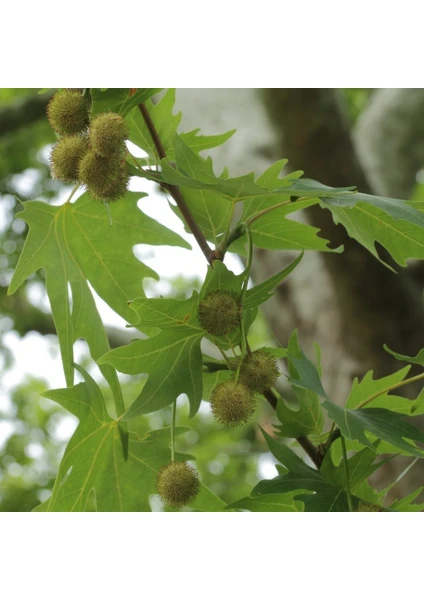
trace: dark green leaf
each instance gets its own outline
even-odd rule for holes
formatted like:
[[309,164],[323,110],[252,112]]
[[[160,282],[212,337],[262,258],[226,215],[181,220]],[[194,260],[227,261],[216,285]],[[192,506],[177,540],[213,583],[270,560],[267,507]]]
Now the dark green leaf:
[[323,388],[318,370],[302,351],[299,345],[297,330],[295,330],[292,334],[289,341],[288,352],[289,366],[290,376],[289,380],[294,387],[301,388],[312,391],[316,394],[325,398],[329,398]]
[[[351,491],[355,491],[355,488],[359,485],[381,466],[381,463],[375,463],[377,449],[380,442],[378,441],[373,444],[373,448],[364,448],[352,457],[348,459],[348,467],[350,487]],[[320,470],[326,479],[331,482],[339,488],[346,489],[346,477],[344,459],[340,465],[336,466],[332,463],[331,453],[327,452]]]
[[385,409],[377,408],[368,408],[352,410],[343,408],[336,405],[329,401],[324,401],[323,406],[327,411],[330,418],[335,421],[344,436],[348,439],[353,440],[357,440],[366,446],[372,448],[372,444],[364,433],[366,431],[370,432],[380,439],[389,443],[393,446],[419,457],[424,456],[424,452],[415,446],[411,444],[408,440],[420,442],[424,442],[424,434],[408,423],[404,421],[402,416],[396,413]]
[[[347,500],[345,492],[326,480],[320,472],[308,466],[284,444],[279,443],[263,432],[266,441],[271,452],[288,470],[287,474],[280,475],[273,479],[261,481],[252,491],[252,497],[260,497],[271,494],[283,494],[296,491],[299,493],[293,495],[299,500],[303,501],[305,505],[305,511],[325,511],[338,512],[348,510]],[[312,492],[312,494],[304,492]]]
[[290,493],[285,494],[274,494],[267,496],[266,495],[254,498],[246,497],[225,507],[228,509],[243,509],[252,512],[303,512],[304,505],[302,502],[294,500],[294,494]]

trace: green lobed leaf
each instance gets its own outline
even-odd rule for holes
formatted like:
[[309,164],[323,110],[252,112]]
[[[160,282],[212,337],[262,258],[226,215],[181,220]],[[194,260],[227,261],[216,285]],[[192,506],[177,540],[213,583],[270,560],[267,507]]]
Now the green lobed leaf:
[[372,444],[365,434],[365,431],[371,432],[379,439],[389,443],[396,448],[402,449],[415,456],[424,456],[424,452],[415,446],[411,444],[408,440],[419,442],[424,442],[424,434],[408,423],[403,420],[403,416],[399,414],[389,410],[378,408],[368,408],[352,410],[337,406],[329,401],[324,401],[323,406],[327,411],[330,418],[336,422],[340,429],[343,436],[350,440],[357,440],[366,446],[372,448]]
[[408,258],[424,258],[424,245],[423,238],[424,216],[405,201],[356,193],[347,197],[341,196],[337,198],[322,198],[321,207],[331,210],[335,224],[342,224],[350,236],[358,241],[386,266],[392,268],[379,257],[374,242],[379,242],[392,256],[399,265],[406,266]]
[[297,438],[306,435],[315,434],[320,435],[324,423],[323,416],[319,401],[316,395],[312,392],[304,390],[295,390],[299,404],[299,407],[295,410],[288,407],[281,397],[278,401],[276,415],[280,423],[276,426],[276,431],[280,437]]
[[395,511],[400,512],[424,512],[424,503],[414,503],[414,500],[424,491],[424,486],[417,487],[417,489],[407,496],[401,499],[396,501],[392,504],[390,508]]
[[298,333],[295,329],[290,338],[288,348],[288,355],[290,376],[289,380],[294,387],[309,390],[322,397],[329,398],[323,388],[318,370],[306,356],[301,349],[298,340]]
[[[286,405],[282,397],[278,401],[276,415],[280,422],[276,427],[279,436],[284,437],[296,438],[305,435],[316,434],[320,438],[324,423],[324,418],[317,390],[321,391],[319,373],[302,352],[298,342],[297,330],[291,336],[286,354],[290,376],[289,380],[292,384],[299,405],[295,410]],[[297,383],[305,379],[301,386]]]
[[[218,194],[212,191],[199,189],[194,190],[189,187],[182,187],[181,190],[184,200],[197,223],[207,240],[214,242],[217,245],[219,239],[229,227],[233,211],[232,205],[224,198]],[[202,165],[204,161],[198,157],[194,149],[187,143],[187,139],[180,135],[174,136],[174,155],[178,165],[189,174],[196,177],[196,164],[199,159]],[[176,206],[171,205],[172,209],[183,220],[184,220],[179,210]],[[186,231],[191,232],[190,228],[186,224]]]
[[200,302],[206,294],[218,289],[235,292],[237,294],[241,295],[242,287],[247,275],[246,270],[236,276],[222,261],[215,261],[212,265],[208,265],[206,277],[199,294]]
[[121,372],[134,375],[148,373],[149,377],[141,392],[123,418],[127,420],[139,415],[158,410],[173,403],[179,394],[186,393],[190,402],[190,417],[197,413],[202,397],[202,358],[200,343],[204,333],[197,321],[198,296],[196,291],[189,300],[149,299],[137,299],[129,304],[139,318],[138,326],[159,327],[162,331],[154,336],[144,340],[139,340],[109,352],[99,360],[99,364],[110,364]]
[[[377,441],[373,444],[373,448],[364,448],[353,456],[348,459],[348,467],[350,487],[351,491],[355,491],[358,486],[380,467],[383,461],[379,463],[375,463],[377,448],[381,441]],[[320,470],[327,480],[331,481],[338,487],[346,490],[346,476],[344,460],[337,466],[333,464],[331,453],[327,451],[322,464]]]
[[[384,391],[395,386],[404,380],[411,367],[406,367],[398,371],[382,378],[375,380],[373,378],[373,371],[368,371],[360,382],[357,377],[354,379],[350,393],[346,403],[346,408],[355,408],[364,403],[372,402],[372,406],[375,407],[377,402],[384,403],[381,406],[391,409],[390,403],[397,397],[388,394],[390,393]],[[372,400],[375,395],[376,399]],[[384,405],[387,401],[387,406]]]
[[304,505],[303,502],[295,500],[292,493],[287,493],[285,494],[274,494],[267,496],[266,495],[254,498],[247,497],[227,505],[226,509],[243,509],[252,512],[303,512]]
[[[255,181],[254,173],[235,178],[218,177],[214,174],[212,158],[203,159],[188,147],[178,135],[174,137],[174,147],[177,167],[166,158],[161,161],[163,179],[168,183],[180,186],[184,195],[188,195],[191,209],[196,210],[196,200],[199,204],[197,208],[205,233],[215,241],[219,234],[224,232],[223,222],[231,216],[232,207],[225,212],[225,205],[221,202],[224,198],[232,203],[244,201],[245,205],[242,220],[246,220],[261,211],[277,205],[283,205],[253,222],[250,227],[254,245],[267,249],[282,249],[334,251],[327,247],[328,242],[317,236],[319,229],[284,218],[289,214],[317,203],[318,199],[314,194],[315,190],[308,180],[295,181],[296,174],[280,179],[275,174],[280,172],[283,161],[278,161],[276,169],[271,168]],[[214,215],[207,215],[207,200],[219,205]],[[290,196],[303,199],[296,202],[290,202]],[[238,251],[242,242],[240,241],[233,246]],[[339,188],[332,188],[335,194],[340,193]],[[270,188],[264,187],[258,183],[262,182]],[[318,183],[315,188],[322,191]],[[330,193],[330,188],[326,188],[326,193]],[[340,188],[343,192],[347,188]]]
[[424,349],[420,350],[415,357],[405,355],[392,351],[388,346],[384,344],[383,346],[385,350],[396,358],[397,360],[407,362],[424,366]]
[[192,131],[181,133],[179,138],[196,153],[222,145],[236,133],[236,129],[234,129],[224,133],[215,135],[203,135],[198,133],[201,131],[199,128]]
[[[119,422],[110,419],[100,390],[95,382],[83,369],[79,368],[84,377],[85,382],[70,388],[48,391],[45,396],[57,402],[78,417],[80,422],[65,451],[53,489],[52,496],[36,510],[68,512],[92,510],[102,511],[150,511],[149,496],[156,493],[155,484],[158,471],[161,467],[170,462],[170,432],[168,428],[147,433],[143,438],[130,431],[128,461],[124,460],[120,445]],[[201,484],[199,495],[190,507],[194,509],[210,511],[221,510],[225,507],[224,503]],[[188,429],[182,428],[176,430],[177,435]],[[184,456],[178,455],[179,460],[185,460]]]
[[418,226],[424,228],[424,216],[410,204],[403,200],[366,194],[358,192],[346,194],[340,194],[335,197],[322,197],[322,202],[324,205],[335,206],[339,208],[353,208],[359,203],[373,206],[379,209],[396,221],[402,220]]
[[347,498],[344,490],[337,487],[332,483],[326,480],[320,471],[311,468],[286,446],[276,441],[263,431],[264,437],[271,452],[289,471],[271,480],[264,480],[258,483],[252,491],[251,497],[260,497],[272,494],[284,494],[290,492],[298,492],[292,495],[305,504],[305,511],[343,512],[348,510]]
[[130,93],[130,88],[106,88],[108,89],[91,88],[90,93],[92,102],[91,111],[92,117],[93,117],[101,113],[110,111],[119,113],[121,107],[129,97]]
[[[144,194],[129,192],[122,200],[110,205],[111,225],[104,205],[93,200],[88,194],[83,194],[74,204],[66,203],[61,206],[53,206],[37,201],[26,202],[24,210],[17,215],[29,225],[29,232],[8,292],[13,294],[27,278],[42,267],[45,271],[47,291],[59,340],[67,385],[71,385],[73,381],[73,342],[81,336],[87,339],[93,358],[97,359],[109,349],[105,333],[87,282],[89,281],[98,294],[119,314],[128,321],[133,315],[127,304],[128,300],[142,294],[142,281],[144,277],[157,277],[156,273],[137,259],[133,252],[133,245],[141,243],[179,245],[187,248],[186,242],[179,236],[145,215],[137,208],[137,200]],[[68,282],[71,286],[73,308],[68,291]]]
[[149,100],[152,96],[161,91],[161,88],[141,88],[136,90],[134,94],[131,94],[131,90],[127,88],[109,88],[104,90],[93,88],[90,90],[92,101],[92,116],[105,112],[112,111],[124,116],[134,107]]

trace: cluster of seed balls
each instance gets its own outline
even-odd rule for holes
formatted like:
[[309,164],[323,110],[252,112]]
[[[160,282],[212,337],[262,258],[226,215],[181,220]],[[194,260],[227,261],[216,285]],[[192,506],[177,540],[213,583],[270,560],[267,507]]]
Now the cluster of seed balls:
[[[240,367],[239,375],[236,382],[234,374],[231,379],[216,385],[212,391],[210,399],[213,416],[221,423],[234,427],[246,423],[252,416],[255,410],[255,394],[264,392],[274,386],[280,373],[276,361],[269,352],[262,350],[257,350],[245,356]],[[212,336],[219,336],[232,333],[240,324],[242,313],[242,306],[238,295],[233,291],[217,289],[207,294],[199,305],[198,318],[200,323],[205,331]],[[237,363],[233,367],[237,369]]]
[[103,202],[113,202],[126,194],[129,178],[125,157],[125,141],[128,137],[128,128],[123,118],[118,114],[111,112],[102,113],[90,120],[90,107],[87,100],[78,90],[62,89],[53,96],[47,108],[47,116],[54,131],[61,136],[51,153],[50,159],[53,178],[69,183],[78,182],[84,184],[93,198]]
[[[280,373],[275,360],[270,353],[264,350],[257,350],[245,356],[240,367],[239,376],[236,383],[234,374],[230,379],[215,386],[211,394],[210,401],[213,415],[219,422],[233,427],[246,423],[252,416],[255,410],[255,394],[264,392],[274,386]],[[206,294],[199,306],[198,313],[198,319],[205,332],[214,337],[231,333],[239,326],[242,313],[242,308],[239,296],[234,292],[227,290],[215,290]],[[194,500],[199,490],[199,482],[197,473],[191,466],[184,462],[173,462],[162,468],[157,476],[156,487],[157,491],[166,504],[175,507],[185,506]],[[234,370],[238,369],[235,363]]]

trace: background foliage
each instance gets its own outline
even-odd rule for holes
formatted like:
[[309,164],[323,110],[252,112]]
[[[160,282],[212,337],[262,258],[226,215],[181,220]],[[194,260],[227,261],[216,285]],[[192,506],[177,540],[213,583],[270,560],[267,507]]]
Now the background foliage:
[[[124,202],[111,206],[112,230],[104,209],[84,196],[64,210],[60,206],[27,203],[23,218],[31,227],[23,257],[17,269],[17,257],[22,253],[25,231],[21,221],[12,219],[20,208],[13,195],[17,194],[21,201],[55,199],[62,189],[48,174],[46,144],[55,140],[43,116],[45,100],[26,90],[2,90],[5,109],[28,116],[30,100],[34,102],[32,125],[16,117],[17,126],[0,133],[0,151],[2,158],[0,178],[4,218],[0,280],[3,331],[15,331],[21,335],[34,330],[48,336],[54,332],[50,315],[32,300],[28,290],[45,280],[56,324],[68,385],[73,384],[73,341],[84,336],[94,359],[100,358],[114,342],[113,332],[106,329],[101,339],[94,332],[101,326],[86,279],[100,296],[131,324],[138,306],[127,307],[126,300],[141,296],[141,279],[156,275],[132,255],[132,247],[141,237],[149,244],[188,245],[177,234],[164,228],[135,208],[140,193],[129,193]],[[232,133],[203,137],[194,132],[175,136],[181,117],[172,114],[175,93],[170,89],[158,104],[148,104],[169,157],[160,161],[167,184],[177,184],[209,242],[220,244],[231,212],[243,201],[243,220],[251,220],[254,245],[263,250],[338,250],[317,234],[318,228],[285,219],[294,211],[321,203],[321,209],[331,210],[335,220],[345,226],[348,233],[384,263],[388,261],[377,250],[376,241],[386,248],[397,263],[404,266],[407,258],[422,258],[421,230],[423,226],[419,188],[409,203],[392,203],[385,197],[375,199],[365,194],[352,196],[349,188],[331,188],[293,173],[283,181],[279,176],[283,163],[270,168],[255,182],[253,177],[216,177],[210,160],[205,160],[197,153],[223,143]],[[200,411],[192,422],[183,411],[178,426],[190,425],[191,431],[182,430],[177,450],[195,456],[203,484],[233,508],[287,510],[302,510],[302,503],[310,510],[347,509],[346,494],[340,491],[342,464],[325,463],[322,476],[306,465],[290,449],[270,438],[272,411],[262,402],[257,417],[264,431],[260,432],[253,424],[230,432],[215,424],[207,411]],[[2,409],[8,432],[1,453],[2,492],[0,496],[1,510],[30,510],[47,498],[64,447],[54,430],[67,413],[39,395],[48,385],[32,377],[9,392]],[[378,427],[383,408],[373,405],[373,409],[345,411],[329,402],[315,367],[304,355],[294,337],[288,344],[288,362],[290,377],[300,406],[308,406],[311,420],[300,429],[320,438],[323,420],[318,397],[326,398],[324,405],[350,441],[348,449],[358,449],[355,440],[368,446],[349,459],[359,478],[352,480],[352,491],[373,502],[380,500],[364,483],[364,477],[373,473],[376,444],[363,434],[365,429],[393,448],[421,457],[421,452],[402,438],[423,442],[423,438],[406,424],[399,435],[399,419],[395,419],[392,432]],[[47,395],[76,415],[75,398],[83,398],[89,387],[99,399],[94,419],[102,421],[106,407],[113,414],[113,395],[119,395],[115,374],[104,359],[101,368],[112,389],[99,388],[83,370],[84,382],[62,392],[51,392]],[[156,162],[154,147],[135,103],[125,101],[118,109],[128,118],[132,140]],[[129,444],[136,456],[144,458],[141,441],[148,430],[169,426],[171,417],[166,410],[158,414],[136,416],[130,427],[137,435]],[[263,473],[259,466],[279,461],[303,483],[287,486],[287,475],[283,467],[274,483],[259,482],[250,498],[246,498]],[[344,90],[353,123],[366,105],[370,90]],[[296,437],[294,411],[280,401],[277,412],[282,437]],[[79,303],[87,312],[77,321],[69,322],[59,292],[70,283],[74,307]],[[249,338],[254,347],[266,346],[273,337],[263,318],[258,319]],[[202,293],[201,281],[171,280],[169,297],[189,300],[186,290],[193,287]],[[113,90],[94,95],[93,112],[99,112],[123,100]],[[124,398],[148,397],[151,378],[139,393],[140,382],[124,379]],[[113,247],[120,248],[128,270],[107,262],[110,234],[117,236]],[[198,510],[218,510],[224,506],[205,490],[199,497]],[[90,497],[71,500],[65,489],[68,505],[57,496],[57,511],[90,505]],[[161,323],[146,317],[135,325],[146,334]],[[100,239],[98,263],[86,259],[88,246]],[[123,486],[138,476],[137,471],[126,473],[129,464],[121,464]],[[14,361],[6,344],[1,350],[5,371]],[[189,394],[193,414],[201,397]],[[258,214],[278,204],[282,206],[259,219]],[[144,497],[136,510],[148,509],[149,497]],[[395,405],[391,396],[391,410],[405,412],[405,405]],[[112,350],[111,356],[116,357],[135,348],[131,346],[122,351]],[[119,443],[119,432],[111,433],[111,444]],[[36,252],[40,237],[44,240],[43,253]],[[76,228],[84,234],[77,240],[72,234]],[[8,284],[17,296],[5,296]],[[286,201],[289,197],[301,198],[298,204]],[[421,404],[419,398],[413,406],[416,415]],[[233,247],[243,253],[241,239]],[[136,342],[144,350],[150,340]],[[319,503],[307,490],[319,493]],[[293,489],[306,491],[302,495],[291,494]],[[154,304],[140,300],[143,309]],[[82,364],[89,365],[88,356],[82,356]],[[340,452],[339,443],[334,443],[334,453]],[[280,282],[276,276],[269,291]],[[152,286],[152,294],[159,297],[158,289]],[[104,280],[104,267],[110,280]]]

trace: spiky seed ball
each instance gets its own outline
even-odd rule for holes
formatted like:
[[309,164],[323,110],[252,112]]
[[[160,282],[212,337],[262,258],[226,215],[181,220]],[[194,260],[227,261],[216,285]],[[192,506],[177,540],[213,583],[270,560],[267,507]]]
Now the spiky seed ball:
[[240,324],[241,310],[241,305],[239,297],[235,292],[227,290],[215,290],[206,294],[199,306],[198,311],[198,318],[203,329],[208,333],[212,335],[217,336],[228,334]]
[[119,158],[107,159],[90,150],[84,157],[80,163],[78,173],[80,181],[85,184],[90,194],[97,200],[105,202],[111,202],[117,200],[126,194],[129,176],[125,160]]
[[66,89],[62,89],[55,94],[50,101],[47,108],[47,113],[48,119],[54,131],[61,135],[71,135],[82,132],[88,126],[89,118],[89,106],[87,101],[78,91]]
[[156,490],[164,502],[171,507],[181,507],[191,503],[195,498],[199,491],[199,484],[198,475],[194,468],[189,465],[185,462],[173,462],[161,468],[158,474],[156,482]]
[[369,502],[364,501],[360,501],[357,506],[356,511],[357,512],[382,512],[384,511],[383,507],[380,506]]
[[118,156],[126,149],[124,143],[129,134],[128,128],[123,118],[116,113],[109,112],[98,115],[92,122],[90,126],[90,140],[93,150],[100,155],[107,158]]
[[78,178],[79,163],[88,151],[89,147],[87,138],[79,134],[71,136],[65,136],[58,141],[54,146],[50,155],[50,162],[53,177],[66,182],[75,182]]
[[264,350],[257,350],[250,355],[246,355],[243,361],[240,371],[239,381],[253,391],[260,392],[272,388],[275,384],[280,373],[276,361],[271,354]]
[[210,398],[212,412],[215,418],[218,422],[232,426],[238,426],[248,422],[254,413],[255,409],[255,401],[252,393],[246,386],[241,383],[237,383],[232,380],[228,380],[217,385],[213,388]]

